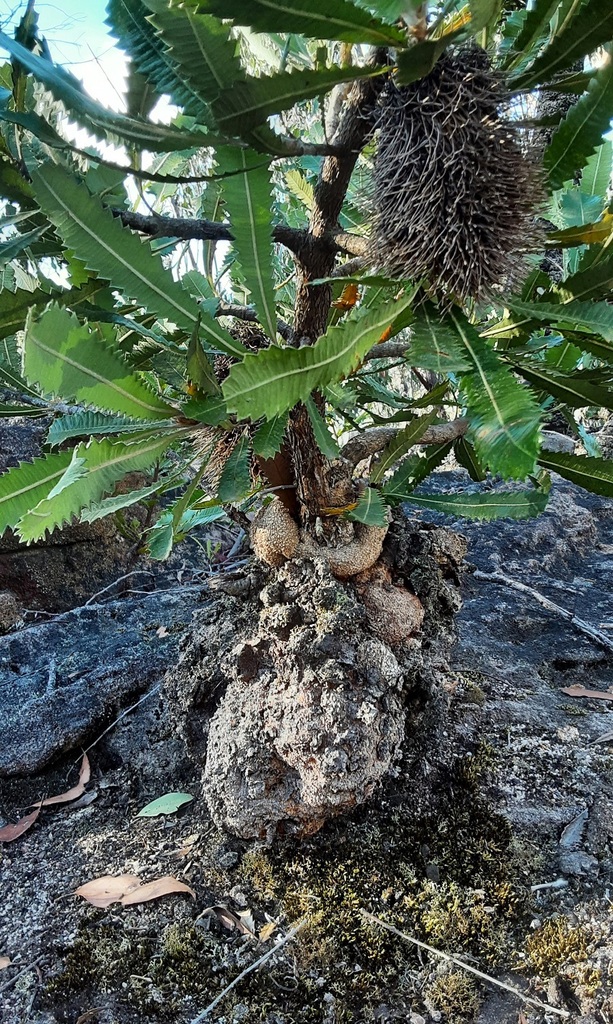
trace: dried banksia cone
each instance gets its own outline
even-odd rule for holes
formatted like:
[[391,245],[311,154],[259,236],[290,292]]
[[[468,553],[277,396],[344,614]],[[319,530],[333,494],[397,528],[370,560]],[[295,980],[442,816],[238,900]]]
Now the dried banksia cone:
[[371,261],[390,274],[425,281],[437,297],[459,300],[486,297],[497,284],[517,282],[525,271],[524,255],[540,247],[535,213],[543,195],[537,168],[521,148],[518,129],[504,116],[508,100],[503,77],[493,69],[485,51],[477,47],[444,54],[428,76],[406,87],[397,88],[391,79],[382,95],[378,121],[379,132],[374,179],[374,220],[370,251]]

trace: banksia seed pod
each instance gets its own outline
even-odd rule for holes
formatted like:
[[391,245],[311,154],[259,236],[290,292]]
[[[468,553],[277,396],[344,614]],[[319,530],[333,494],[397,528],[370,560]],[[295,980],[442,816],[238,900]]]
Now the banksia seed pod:
[[493,68],[485,51],[477,47],[445,53],[427,77],[400,89],[390,80],[381,96],[378,124],[379,132],[374,178],[374,217],[370,253],[371,262],[392,275],[424,281],[438,298],[462,301],[487,297],[497,285],[517,282],[525,271],[525,253],[539,249],[539,234],[535,217],[543,193],[536,166],[522,150],[518,130],[503,112],[508,100],[503,79]]

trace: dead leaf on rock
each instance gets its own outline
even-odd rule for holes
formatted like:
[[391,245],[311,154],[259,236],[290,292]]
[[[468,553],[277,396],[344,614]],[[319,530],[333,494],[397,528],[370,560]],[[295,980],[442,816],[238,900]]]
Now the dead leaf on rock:
[[79,1016],[74,1024],[84,1024],[88,1021],[98,1016],[103,1011],[104,1007],[94,1007],[87,1011],[86,1011]]
[[10,958],[6,957],[0,957],[0,970],[6,969],[7,967],[11,965],[12,962]]
[[91,770],[89,760],[86,754],[84,754],[81,764],[78,783],[67,791],[58,795],[36,802],[30,806],[37,807],[55,805],[67,803],[78,798],[85,792],[85,788],[91,777]]
[[28,815],[23,817],[15,824],[9,824],[0,829],[0,842],[8,843],[14,841],[26,832],[36,820],[40,813],[40,806]]
[[156,634],[159,638],[163,638],[167,636],[168,636],[168,629],[164,626],[162,625],[157,629]]
[[579,685],[571,686],[570,687],[562,688],[561,692],[572,697],[579,697],[601,699],[611,701],[613,701],[613,692],[609,691],[591,690]]
[[141,879],[134,875],[125,874],[118,876],[105,875],[84,884],[75,890],[74,894],[81,897],[94,906],[105,908],[118,901],[141,885]]
[[222,925],[224,927],[230,931],[236,930],[240,933],[255,938],[255,924],[250,911],[245,911],[237,914],[225,905],[216,905],[205,909],[199,917],[203,917],[214,914]]
[[173,893],[189,893],[194,899],[196,896],[194,890],[187,885],[172,876],[165,876],[144,884],[138,888],[122,897],[120,901],[123,905],[130,905],[138,903],[145,902]]

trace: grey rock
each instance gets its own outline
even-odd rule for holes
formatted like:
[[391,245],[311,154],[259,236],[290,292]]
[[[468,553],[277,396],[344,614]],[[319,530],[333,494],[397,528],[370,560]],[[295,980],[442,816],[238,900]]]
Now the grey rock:
[[[161,680],[169,665],[176,661],[180,641],[190,624],[193,611],[201,604],[201,590],[177,588],[176,593],[153,593],[135,600],[116,601],[80,608],[43,623],[0,638],[0,778],[37,771],[58,754],[79,745],[110,720],[132,695],[141,693]],[[158,635],[159,626],[165,626],[164,634]]]

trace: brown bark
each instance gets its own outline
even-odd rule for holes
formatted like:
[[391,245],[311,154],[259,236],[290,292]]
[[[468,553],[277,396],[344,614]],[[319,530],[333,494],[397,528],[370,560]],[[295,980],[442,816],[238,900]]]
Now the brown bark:
[[[298,253],[299,276],[295,311],[294,344],[312,344],[326,331],[332,296],[331,284],[311,285],[312,281],[330,276],[334,268],[336,250],[322,242],[338,233],[338,221],[350,179],[360,152],[373,131],[373,112],[382,83],[378,79],[356,82],[349,92],[339,126],[333,141],[343,154],[324,158],[316,188],[307,242]],[[292,413],[290,419],[289,443],[293,461],[298,495],[303,518],[308,521],[318,515],[322,507],[330,507],[338,504],[339,495],[344,495],[347,501],[351,499],[351,478],[331,471],[331,466],[316,444],[307,410],[301,404]]]

